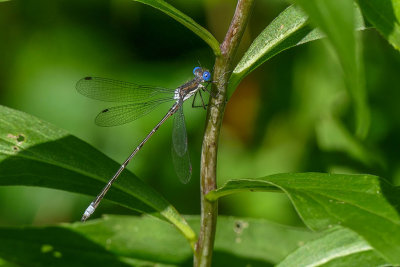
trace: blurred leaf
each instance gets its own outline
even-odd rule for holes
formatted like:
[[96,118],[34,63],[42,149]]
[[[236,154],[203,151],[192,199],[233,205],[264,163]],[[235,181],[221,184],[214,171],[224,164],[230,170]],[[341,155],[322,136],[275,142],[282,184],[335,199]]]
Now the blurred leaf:
[[5,259],[0,258],[0,266],[3,267],[18,267],[21,265],[14,264],[4,260]]
[[345,152],[355,159],[361,162],[365,165],[371,167],[384,167],[385,163],[383,159],[376,153],[367,149],[362,142],[361,142],[352,135],[340,121],[330,116],[325,116],[319,120],[316,126],[316,135],[319,147],[323,150],[327,151],[340,152]]
[[370,23],[375,26],[382,35],[398,50],[400,50],[400,6],[398,0],[388,0],[384,1],[380,0],[357,0],[358,3],[363,13]]
[[[180,233],[171,225],[154,217],[114,216],[106,216],[101,219],[92,220],[86,223],[63,224],[58,226],[40,227],[0,227],[0,257],[11,262],[17,262],[23,265],[38,266],[96,266],[98,262],[102,267],[109,263],[113,266],[127,266],[123,263],[140,260],[144,262],[161,264],[184,265],[190,266],[192,262],[192,253],[190,247]],[[320,235],[305,230],[276,224],[260,219],[249,219],[220,216],[218,223],[213,258],[214,266],[243,266],[247,264],[264,266],[268,263],[275,263],[283,259],[287,254],[296,249],[302,244]],[[188,221],[198,232],[200,220],[199,216],[189,216]]]
[[381,266],[387,264],[384,260],[375,253],[368,243],[352,231],[345,228],[337,227],[336,228],[325,232],[325,234],[316,240],[310,241],[292,253],[283,261],[278,264],[277,267],[304,266],[341,266],[345,267],[350,266]]
[[204,28],[198,24],[191,18],[186,15],[169,4],[162,0],[133,0],[153,7],[163,12],[174,19],[182,24],[193,32],[206,42],[212,49],[216,57],[221,54],[219,43],[211,33]]
[[[51,124],[25,113],[2,106],[0,106],[0,185],[21,185],[47,187],[96,196],[103,187],[109,177],[113,176],[114,172],[119,168],[119,164],[113,161],[97,150],[86,143]],[[193,231],[172,205],[167,202],[161,195],[130,172],[125,170],[111,188],[105,198],[128,208],[148,213],[158,212],[177,227],[193,245],[196,238]]]
[[360,16],[359,10],[355,8],[353,1],[347,0],[327,0],[323,1],[315,0],[295,0],[304,10],[310,17],[311,22],[325,33],[336,51],[342,65],[349,92],[355,104],[356,134],[359,138],[365,138],[368,132],[370,123],[369,110],[365,89],[365,82],[361,51],[361,42],[357,37],[355,31],[358,19],[356,17]]
[[280,174],[268,176],[257,179],[243,179],[231,180],[222,187],[208,194],[207,198],[212,201],[222,196],[244,191],[284,191],[288,196],[306,225],[313,230],[323,230],[336,225],[342,225],[352,230],[360,235],[386,259],[394,264],[400,264],[400,216],[396,208],[400,207],[400,191],[398,187],[394,187],[384,180],[376,176],[314,173],[295,173],[293,174]]
[[[232,95],[237,86],[243,78],[262,64],[274,56],[285,50],[305,43],[323,38],[326,36],[320,30],[312,28],[309,24],[308,17],[299,7],[292,5],[286,9],[267,26],[253,42],[234,70],[230,78],[228,88],[228,98]],[[355,28],[358,30],[362,30],[366,29],[361,15],[358,11],[355,18]]]

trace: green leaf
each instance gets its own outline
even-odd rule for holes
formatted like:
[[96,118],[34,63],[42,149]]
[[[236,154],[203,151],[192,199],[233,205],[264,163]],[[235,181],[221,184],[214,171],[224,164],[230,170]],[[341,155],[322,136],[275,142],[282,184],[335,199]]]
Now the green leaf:
[[[243,78],[273,56],[291,47],[295,46],[303,40],[307,35],[311,33],[312,29],[308,26],[307,17],[298,7],[292,5],[283,11],[279,16],[275,18],[273,22],[267,26],[253,42],[242,58],[233,71],[228,84],[228,99],[232,95],[237,86]],[[317,34],[316,39],[323,37]]]
[[384,1],[380,0],[357,0],[358,3],[363,13],[369,22],[376,27],[377,30],[398,50],[400,50],[400,6],[398,0],[388,0]]
[[[261,219],[247,218],[240,218],[219,216],[217,226],[216,238],[214,247],[213,262],[215,266],[265,266],[266,262],[274,264],[280,261],[291,252],[309,240],[318,237],[318,233],[311,232],[303,228],[298,228],[281,225]],[[188,221],[196,230],[200,229],[200,225],[194,225],[192,219]],[[261,261],[265,263],[256,265],[257,261]],[[198,217],[194,222],[200,222]],[[226,261],[230,264],[225,265]]]
[[286,259],[279,263],[276,267],[305,266],[333,266],[337,267],[341,266],[345,267],[350,266],[380,266],[387,265],[387,262],[377,255],[376,253],[368,243],[355,233],[345,228],[335,227],[335,228],[327,231],[320,238],[308,242],[289,255]]
[[222,196],[243,191],[284,191],[293,203],[297,211],[307,226],[314,230],[323,230],[336,225],[341,225],[350,229],[359,234],[387,260],[394,264],[400,264],[400,217],[397,209],[400,205],[400,189],[391,185],[384,180],[376,176],[314,173],[298,173],[294,174],[278,174],[256,179],[246,179],[230,180],[222,187],[209,193],[207,197],[211,202]]
[[[312,28],[308,21],[308,17],[299,7],[292,5],[286,9],[267,26],[253,42],[240,61],[235,68],[230,78],[228,86],[228,99],[232,94],[242,79],[262,64],[274,56],[285,50],[305,43],[323,38],[326,36],[320,30]],[[364,30],[365,28],[362,15],[358,12],[355,17],[357,30]]]
[[211,33],[204,28],[198,24],[191,18],[175,8],[169,4],[162,0],[133,0],[153,7],[163,12],[174,19],[182,24],[197,35],[207,43],[212,49],[216,57],[217,56],[221,55],[220,46],[219,48],[219,43]]
[[325,33],[336,51],[342,65],[348,89],[354,103],[356,126],[356,135],[361,138],[365,138],[368,132],[370,123],[369,114],[369,109],[367,104],[365,86],[364,72],[361,57],[361,42],[357,38],[355,30],[357,20],[355,17],[359,10],[355,10],[353,1],[345,0],[327,0],[323,1],[317,0],[295,0],[304,10],[310,17],[311,22]]
[[[52,188],[96,196],[108,180],[120,166],[115,162],[88,144],[51,124],[25,113],[2,106],[0,106],[0,186],[15,185],[35,186]],[[172,205],[167,202],[161,195],[130,172],[125,170],[111,188],[105,198],[125,207],[147,213],[158,212],[177,227],[194,246],[196,237],[193,231]]]
[[[309,22],[308,17],[299,7],[292,5],[285,10],[269,25],[263,31],[253,42],[234,70],[230,78],[228,88],[228,99],[232,94],[241,80],[263,63],[277,54],[289,48],[319,39],[324,38],[326,35],[317,29],[313,29]],[[319,10],[313,10],[317,19],[321,19],[321,29],[327,33],[328,37],[334,40],[334,44],[338,51],[343,67],[350,94],[355,102],[357,136],[363,138],[367,134],[369,126],[369,111],[366,101],[362,64],[358,62],[360,58],[356,49],[355,35],[353,29],[360,30],[364,30],[365,28],[362,16],[358,9],[354,12],[352,3],[349,12],[341,12],[338,22],[343,22],[348,30],[344,32],[344,36],[348,38],[342,38],[341,31],[342,27],[340,23],[332,25],[330,23],[336,22],[336,13],[330,12],[331,8],[323,11],[329,11],[326,16],[317,17]],[[351,22],[349,25],[346,15],[351,15]],[[321,5],[325,5],[327,1],[317,1]],[[328,1],[330,5],[335,5],[336,1]],[[311,5],[311,2],[305,1],[307,5]],[[335,31],[331,31],[332,26]]]
[[[106,216],[101,219],[92,220],[86,223],[63,224],[58,226],[38,227],[0,227],[0,256],[8,261],[33,266],[96,266],[99,262],[101,266],[125,266],[126,262],[138,261],[179,266],[192,264],[192,253],[190,247],[186,241],[172,225],[153,217],[115,216]],[[250,219],[219,216],[213,258],[213,265],[218,266],[264,266],[268,263],[275,263],[281,260],[291,252],[306,242],[320,235],[303,229],[280,225],[260,219]],[[186,218],[191,226],[198,231],[200,227],[200,216],[191,216]]]
[[320,149],[325,151],[336,152],[343,152],[347,153],[350,157],[361,162],[366,166],[371,167],[379,167],[381,168],[385,166],[385,163],[383,159],[379,154],[372,150],[367,148],[363,143],[352,135],[340,121],[333,117],[329,115],[325,116],[322,116],[316,125],[316,135],[318,144]]

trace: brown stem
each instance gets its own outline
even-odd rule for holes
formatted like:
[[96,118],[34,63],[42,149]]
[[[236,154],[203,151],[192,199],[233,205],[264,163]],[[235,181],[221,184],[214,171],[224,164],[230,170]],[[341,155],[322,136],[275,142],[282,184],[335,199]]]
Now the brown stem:
[[195,266],[211,266],[212,255],[215,235],[218,210],[218,203],[209,201],[204,197],[210,191],[216,189],[217,184],[216,179],[217,155],[219,137],[226,101],[227,86],[232,66],[232,60],[236,52],[245,29],[254,0],[239,0],[234,15],[227,33],[221,46],[221,55],[216,58],[213,80],[215,81],[214,92],[216,91],[216,97],[210,98],[205,130],[202,147],[201,162],[201,171],[200,175],[201,183],[201,227],[198,241],[195,248],[194,263]]

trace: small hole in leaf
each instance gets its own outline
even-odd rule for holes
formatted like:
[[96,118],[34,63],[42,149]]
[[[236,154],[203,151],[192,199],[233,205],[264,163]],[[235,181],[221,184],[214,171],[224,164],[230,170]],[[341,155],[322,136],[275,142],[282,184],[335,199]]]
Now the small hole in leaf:
[[21,142],[25,141],[25,137],[21,134],[19,134],[16,139],[18,141],[16,142]]
[[238,230],[240,230],[242,227],[241,221],[240,223],[238,220],[235,224],[235,228]]
[[236,234],[241,234],[245,228],[247,228],[249,226],[248,222],[243,221],[241,220],[237,220],[239,221],[235,221],[234,226],[234,232],[238,233]]
[[17,146],[13,146],[13,150],[16,151],[20,150],[19,149]]

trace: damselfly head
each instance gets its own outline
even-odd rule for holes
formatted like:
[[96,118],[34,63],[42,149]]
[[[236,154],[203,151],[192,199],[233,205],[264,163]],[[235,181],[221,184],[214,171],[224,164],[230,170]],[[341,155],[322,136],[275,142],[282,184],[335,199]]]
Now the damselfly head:
[[195,67],[193,70],[193,74],[197,77],[201,78],[203,81],[204,82],[209,82],[211,79],[211,73],[207,70],[204,69],[200,67]]

